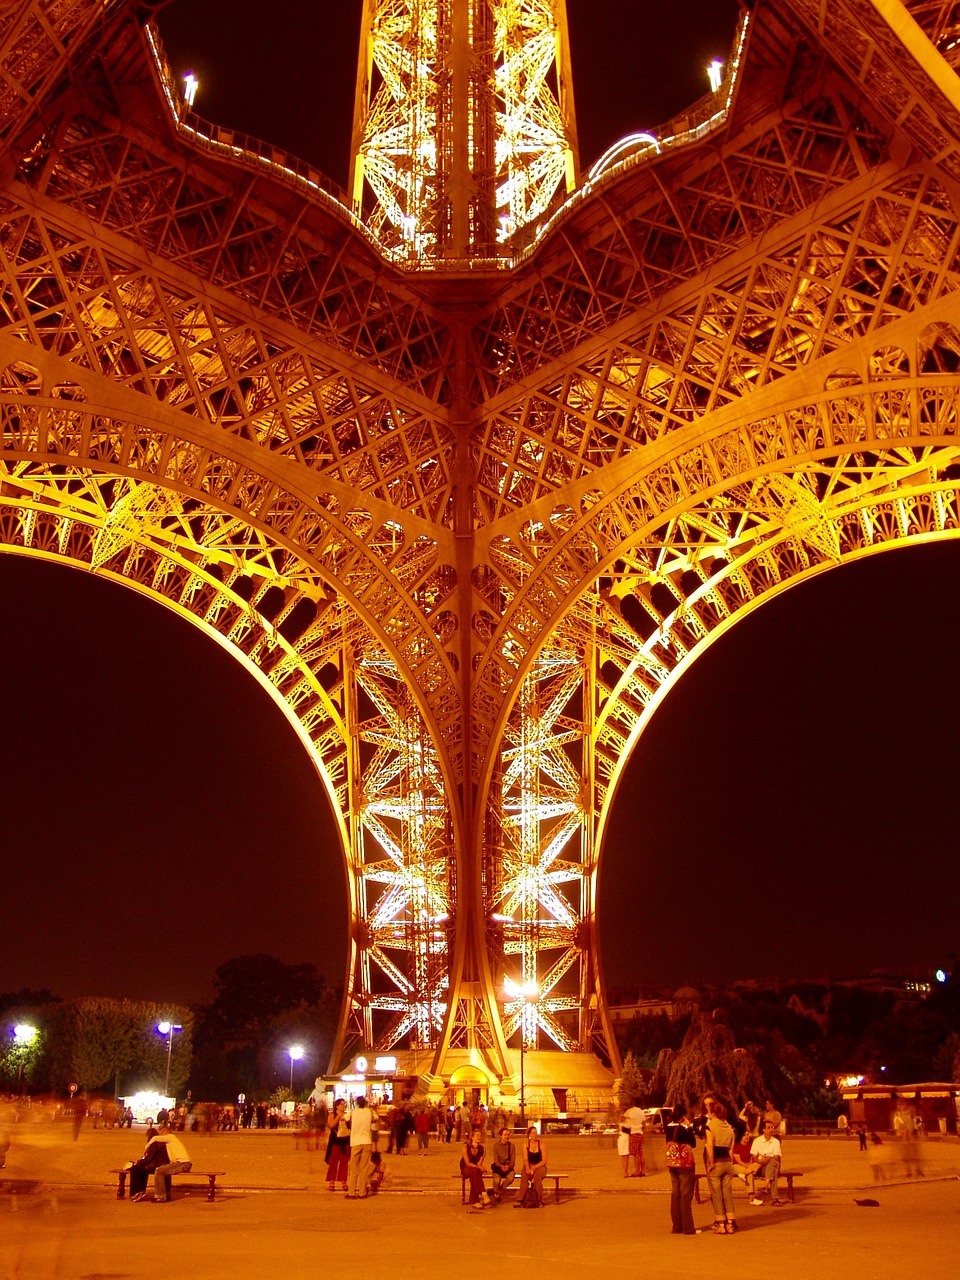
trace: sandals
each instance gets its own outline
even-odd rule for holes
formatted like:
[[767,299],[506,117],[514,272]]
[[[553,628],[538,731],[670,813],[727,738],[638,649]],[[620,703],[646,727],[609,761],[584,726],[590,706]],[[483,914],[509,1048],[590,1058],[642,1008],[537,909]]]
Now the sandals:
[[738,1222],[735,1219],[726,1221],[726,1234],[732,1235],[738,1232],[739,1228]]

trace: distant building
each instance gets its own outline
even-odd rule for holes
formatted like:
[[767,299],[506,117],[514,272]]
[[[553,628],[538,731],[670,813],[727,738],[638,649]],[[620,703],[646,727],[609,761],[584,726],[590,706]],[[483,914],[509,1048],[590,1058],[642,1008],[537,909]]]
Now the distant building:
[[703,992],[691,986],[682,986],[671,994],[662,993],[645,998],[638,997],[632,1001],[609,1005],[609,1016],[615,1026],[639,1017],[665,1014],[672,1019],[677,1019],[687,1014],[699,1011],[704,999]]
[[844,1101],[848,1103],[851,1125],[864,1124],[869,1131],[894,1131],[897,1127],[894,1119],[899,1111],[904,1124],[912,1125],[919,1115],[924,1133],[958,1134],[958,1098],[960,1086],[953,1083],[932,1082],[928,1083],[893,1085],[859,1085],[846,1087],[841,1090]]

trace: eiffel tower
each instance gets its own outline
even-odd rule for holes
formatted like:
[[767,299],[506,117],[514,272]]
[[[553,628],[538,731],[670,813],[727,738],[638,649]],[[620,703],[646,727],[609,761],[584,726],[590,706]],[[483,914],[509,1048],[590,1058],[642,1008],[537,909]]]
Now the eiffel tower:
[[595,904],[605,825],[630,753],[668,688],[716,637],[792,583],[887,548],[956,536],[960,521],[957,421],[960,380],[960,5],[922,0],[757,0],[747,7],[717,87],[678,118],[621,142],[584,173],[579,162],[563,0],[364,0],[349,192],[281,150],[200,118],[171,74],[149,7],[120,0],[15,0],[0,11],[0,547],[104,575],[164,603],[217,639],[271,691],[313,760],[334,812],[348,872],[351,921],[347,988],[333,1071],[359,1053],[406,1055],[426,1091],[469,1080],[510,1099],[526,1052],[531,1077],[570,1088],[573,1110],[621,1068],[604,1004]]

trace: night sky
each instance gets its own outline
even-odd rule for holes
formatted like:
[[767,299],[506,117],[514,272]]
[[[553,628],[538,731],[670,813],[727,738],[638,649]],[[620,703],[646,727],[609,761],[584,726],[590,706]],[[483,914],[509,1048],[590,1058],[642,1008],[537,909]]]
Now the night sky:
[[[960,693],[953,656],[958,632],[960,545],[940,544],[877,556],[792,589],[740,624],[698,660],[665,701],[633,757],[614,810],[601,876],[599,915],[606,975],[611,984],[728,980],[752,975],[811,976],[939,964],[957,946],[956,741]],[[346,942],[346,883],[325,797],[309,760],[281,712],[250,675],[196,628],[130,590],[58,566],[0,555],[0,632],[5,674],[0,701],[0,785],[4,857],[0,990],[48,987],[61,996],[95,994],[192,1001],[209,996],[214,967],[233,956],[263,950],[289,962],[314,961],[331,982],[342,982]],[[161,29],[174,70],[199,75],[201,114],[287,147],[345,183],[361,0],[300,1],[177,0],[160,14]],[[729,49],[737,8],[727,0],[657,3],[568,0],[582,163],[586,166],[620,135],[666,120],[705,91],[705,64]]]

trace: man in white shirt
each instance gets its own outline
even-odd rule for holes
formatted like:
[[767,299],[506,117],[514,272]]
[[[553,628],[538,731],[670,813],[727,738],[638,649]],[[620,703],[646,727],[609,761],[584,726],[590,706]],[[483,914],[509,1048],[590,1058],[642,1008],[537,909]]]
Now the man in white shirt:
[[163,1111],[158,1114],[159,1130],[152,1144],[148,1144],[147,1152],[154,1143],[166,1148],[166,1162],[154,1166],[154,1203],[165,1203],[170,1197],[170,1175],[189,1172],[192,1167],[185,1146],[171,1129],[167,1112]]
[[[634,1099],[633,1105],[624,1112],[621,1121],[621,1126],[629,1129],[629,1151],[626,1167],[626,1176],[644,1176],[645,1168],[643,1146],[643,1134],[645,1118],[644,1113],[638,1103],[638,1099]],[[634,1171],[632,1175],[628,1172],[631,1157],[634,1162]]]
[[[756,1192],[756,1179],[762,1179],[768,1182],[771,1194],[771,1204],[778,1206],[782,1203],[778,1196],[778,1181],[781,1165],[782,1153],[780,1140],[774,1135],[774,1123],[772,1119],[764,1119],[762,1134],[753,1140],[750,1151],[751,1160],[760,1167],[756,1169],[754,1187]],[[757,1192],[751,1201],[752,1205],[762,1205],[762,1200]]]
[[350,1155],[346,1199],[364,1198],[367,1193],[373,1147],[373,1111],[368,1107],[366,1097],[359,1097],[347,1123],[350,1130]]

